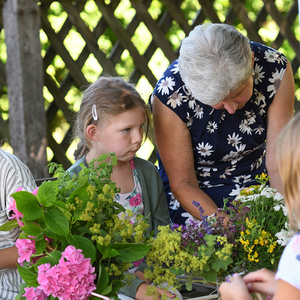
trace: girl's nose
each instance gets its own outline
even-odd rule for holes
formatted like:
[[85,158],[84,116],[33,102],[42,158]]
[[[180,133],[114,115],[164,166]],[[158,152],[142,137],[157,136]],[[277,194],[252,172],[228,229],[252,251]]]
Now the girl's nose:
[[141,143],[143,138],[143,130],[138,130],[134,133],[133,138],[133,143]]

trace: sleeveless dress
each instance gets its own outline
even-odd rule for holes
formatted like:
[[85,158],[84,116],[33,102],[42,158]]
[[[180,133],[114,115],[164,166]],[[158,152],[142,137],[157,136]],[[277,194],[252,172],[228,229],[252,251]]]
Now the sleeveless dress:
[[[194,97],[185,85],[180,76],[177,59],[170,65],[159,80],[150,99],[155,95],[170,109],[174,111],[186,125],[191,135],[194,159],[194,166],[198,182],[200,188],[211,197],[218,207],[223,207],[223,201],[227,198],[234,198],[242,188],[258,183],[254,180],[256,175],[266,171],[265,164],[265,144],[267,128],[267,111],[274,98],[287,66],[287,59],[283,54],[269,47],[253,42],[249,42],[255,57],[253,69],[255,73],[252,97],[242,109],[237,110],[235,114],[230,114],[226,111],[218,110],[202,103]],[[163,181],[172,223],[184,224],[186,219],[190,216],[173,196],[169,186],[168,178],[158,153],[159,173]]]

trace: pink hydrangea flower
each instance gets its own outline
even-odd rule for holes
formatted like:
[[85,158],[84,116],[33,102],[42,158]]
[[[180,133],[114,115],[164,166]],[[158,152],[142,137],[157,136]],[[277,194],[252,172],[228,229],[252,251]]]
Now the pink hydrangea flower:
[[142,202],[141,196],[139,195],[136,196],[131,198],[129,201],[130,206],[133,207],[140,205]]
[[51,267],[50,263],[38,266],[38,282],[47,296],[51,295],[58,298],[60,300],[87,300],[91,295],[92,291],[96,289],[94,281],[97,275],[93,274],[95,269],[90,262],[90,258],[84,258],[81,250],[69,245],[63,253],[58,265]]
[[[18,211],[16,205],[16,201],[12,198],[9,205],[8,210],[13,212],[10,218],[8,219],[17,219],[17,221],[20,227],[23,227],[24,225],[24,224],[20,219],[24,218],[23,217],[23,214]],[[37,196],[37,192],[39,187],[38,187],[31,193],[36,196]],[[14,192],[22,191],[23,189],[22,187],[15,190],[17,191]]]
[[18,257],[18,262],[22,267],[24,262],[25,261],[30,262],[31,255],[36,253],[35,242],[35,240],[27,239],[17,239],[15,245],[18,249],[19,259]]
[[43,291],[40,287],[37,287],[36,289],[33,287],[29,287],[31,288],[24,288],[25,292],[26,291],[23,295],[27,300],[44,300],[48,298],[48,297]]
[[[23,227],[24,225],[24,224],[20,219],[24,218],[23,217],[23,214],[18,211],[16,205],[16,201],[12,198],[9,204],[8,210],[11,211],[12,211],[12,213],[11,217],[7,217],[10,219],[17,219],[17,221],[20,227]],[[17,191],[20,190],[19,188]]]

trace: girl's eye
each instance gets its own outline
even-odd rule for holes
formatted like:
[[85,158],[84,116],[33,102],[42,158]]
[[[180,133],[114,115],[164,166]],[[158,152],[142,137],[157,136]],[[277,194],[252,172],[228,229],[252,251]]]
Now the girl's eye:
[[130,128],[127,128],[122,131],[124,132],[129,132],[130,130]]

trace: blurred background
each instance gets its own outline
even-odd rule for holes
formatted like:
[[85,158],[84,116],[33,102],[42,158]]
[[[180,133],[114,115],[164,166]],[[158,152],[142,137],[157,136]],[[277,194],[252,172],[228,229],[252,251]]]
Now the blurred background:
[[[74,162],[73,155],[77,142],[72,135],[74,115],[79,108],[82,92],[88,84],[94,81],[101,75],[116,75],[121,76],[135,84],[146,103],[153,88],[165,69],[178,55],[181,41],[194,26],[207,22],[224,23],[233,25],[251,40],[266,44],[284,53],[291,62],[295,80],[295,109],[299,110],[300,91],[299,70],[299,35],[298,2],[293,0],[127,0],[82,0],[78,1],[24,0],[2,0],[0,7],[1,11],[0,28],[0,140],[3,144],[3,149],[17,155],[31,170],[36,178],[49,177],[47,170],[47,163],[54,162],[61,164],[66,169]],[[150,137],[139,151],[138,155],[155,163],[156,159],[155,141]]]

